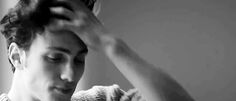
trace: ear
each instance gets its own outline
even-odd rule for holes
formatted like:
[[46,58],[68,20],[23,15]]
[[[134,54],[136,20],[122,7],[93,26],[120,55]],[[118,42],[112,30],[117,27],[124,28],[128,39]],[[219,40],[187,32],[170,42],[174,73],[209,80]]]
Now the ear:
[[98,16],[99,13],[101,9],[101,0],[97,0],[94,5],[93,10],[94,15]]
[[8,49],[8,57],[10,61],[15,68],[19,70],[22,70],[24,68],[24,64],[23,64],[25,60],[25,51],[19,48],[19,46],[15,43],[11,43]]

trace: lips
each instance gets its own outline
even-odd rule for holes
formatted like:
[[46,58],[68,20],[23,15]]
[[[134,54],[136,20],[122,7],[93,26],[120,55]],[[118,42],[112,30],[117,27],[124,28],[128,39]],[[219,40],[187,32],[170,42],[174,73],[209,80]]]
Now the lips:
[[54,90],[58,93],[64,95],[71,95],[73,93],[74,89],[73,88],[59,87],[55,87]]

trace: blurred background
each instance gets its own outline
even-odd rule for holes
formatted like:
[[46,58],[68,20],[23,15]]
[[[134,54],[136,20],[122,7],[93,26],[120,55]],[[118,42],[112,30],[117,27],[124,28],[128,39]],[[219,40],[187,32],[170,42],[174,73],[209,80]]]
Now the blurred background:
[[[125,40],[131,48],[135,50],[142,57],[151,63],[165,70],[174,78],[193,96],[196,101],[236,101],[236,44],[236,0],[103,0],[102,5],[102,10],[98,17],[105,25],[109,29],[117,36]],[[125,90],[127,90],[133,87],[114,66],[109,60],[98,52],[91,51],[87,58],[86,69],[84,76],[78,85],[78,90],[87,89],[95,85],[106,85],[117,84]],[[7,93],[11,84],[12,73],[7,58],[5,41],[2,35],[0,37],[0,93]],[[13,6],[17,0],[1,0],[0,13],[1,19],[7,11],[7,9]]]

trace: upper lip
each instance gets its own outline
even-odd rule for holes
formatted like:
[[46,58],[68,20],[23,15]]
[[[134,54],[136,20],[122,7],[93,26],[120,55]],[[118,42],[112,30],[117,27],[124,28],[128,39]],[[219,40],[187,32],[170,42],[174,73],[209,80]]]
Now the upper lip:
[[72,86],[68,87],[64,86],[55,86],[55,90],[56,89],[65,94],[68,94],[73,92],[74,91],[74,87]]
[[54,88],[65,90],[69,90],[74,88],[62,87],[56,87]]

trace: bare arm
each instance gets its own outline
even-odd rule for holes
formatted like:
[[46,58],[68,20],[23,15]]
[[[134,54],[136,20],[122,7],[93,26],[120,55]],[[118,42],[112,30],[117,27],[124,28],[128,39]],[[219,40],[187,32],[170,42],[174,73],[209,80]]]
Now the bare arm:
[[104,49],[103,49],[106,55],[119,70],[141,93],[147,101],[193,101],[193,100],[190,96],[179,84],[160,68],[156,67],[144,60],[140,57],[132,50],[121,40],[113,37],[107,37],[106,39],[110,41],[111,42],[106,42]]
[[109,32],[105,28],[99,21],[83,4],[79,3],[73,2],[75,0],[68,0],[67,2],[71,3],[72,7],[75,12],[71,12],[70,10],[64,8],[58,7],[51,9],[53,13],[61,14],[66,16],[72,20],[68,21],[57,19],[52,23],[53,27],[49,27],[55,30],[56,29],[68,29],[74,32],[84,41],[86,45],[92,49],[102,51],[120,71],[141,93],[147,101],[194,101],[190,96],[179,84],[160,68],[156,67],[144,60],[136,54],[133,50],[128,47],[124,41],[115,37],[109,35]]

